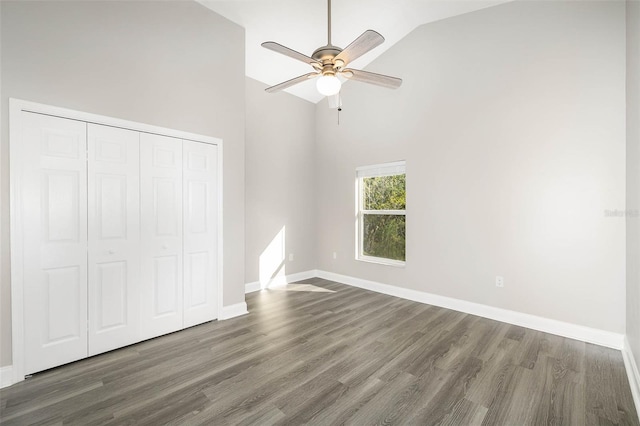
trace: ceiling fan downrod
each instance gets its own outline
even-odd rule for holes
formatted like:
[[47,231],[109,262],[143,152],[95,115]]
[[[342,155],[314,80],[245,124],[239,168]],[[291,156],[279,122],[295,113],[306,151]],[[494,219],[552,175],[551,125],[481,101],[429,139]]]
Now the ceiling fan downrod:
[[334,58],[342,52],[341,48],[332,45],[331,40],[332,33],[331,24],[331,0],[327,0],[328,8],[327,6],[328,13],[327,17],[328,27],[328,44],[319,48],[314,51],[311,57],[321,65],[318,68],[322,75],[334,75],[338,69],[335,68]]
[[331,46],[331,0],[328,0],[328,41],[327,45],[330,46]]

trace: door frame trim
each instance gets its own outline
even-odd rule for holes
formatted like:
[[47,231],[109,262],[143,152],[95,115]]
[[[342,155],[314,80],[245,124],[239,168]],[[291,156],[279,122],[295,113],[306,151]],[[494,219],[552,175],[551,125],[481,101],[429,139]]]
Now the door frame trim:
[[17,99],[9,98],[10,197],[10,236],[11,280],[12,361],[13,383],[24,380],[24,317],[23,270],[24,262],[21,206],[21,160],[25,154],[21,144],[22,112],[28,112],[137,131],[215,145],[218,147],[218,167],[217,171],[218,193],[217,207],[218,211],[217,284],[217,309],[219,317],[223,308],[223,182],[223,139],[101,115]]

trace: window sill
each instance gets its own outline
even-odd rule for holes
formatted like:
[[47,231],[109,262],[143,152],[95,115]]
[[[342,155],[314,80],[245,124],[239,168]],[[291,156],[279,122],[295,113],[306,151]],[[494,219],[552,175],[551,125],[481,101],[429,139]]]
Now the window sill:
[[398,268],[404,268],[406,264],[406,261],[401,261],[382,258],[373,257],[367,256],[359,256],[355,258],[358,261],[377,264],[381,265],[397,267]]

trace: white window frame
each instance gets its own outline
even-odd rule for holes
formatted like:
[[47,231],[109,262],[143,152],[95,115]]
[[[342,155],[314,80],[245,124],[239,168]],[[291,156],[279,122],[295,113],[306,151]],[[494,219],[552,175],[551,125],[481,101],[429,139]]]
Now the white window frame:
[[406,261],[363,255],[364,219],[364,215],[391,215],[406,216],[406,208],[403,210],[364,210],[363,182],[363,178],[382,176],[390,176],[404,174],[406,175],[406,161],[397,161],[388,163],[358,167],[356,169],[356,251],[355,256],[356,260],[386,265],[401,267],[405,267]]

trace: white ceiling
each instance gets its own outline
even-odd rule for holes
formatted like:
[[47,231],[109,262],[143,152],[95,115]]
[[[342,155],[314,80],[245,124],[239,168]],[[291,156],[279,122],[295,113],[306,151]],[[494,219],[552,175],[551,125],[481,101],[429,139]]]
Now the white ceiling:
[[[197,0],[203,5],[245,28],[246,32],[246,75],[270,86],[312,71],[310,66],[261,47],[263,41],[274,41],[310,56],[314,50],[327,44],[327,0]],[[364,68],[378,56],[420,25],[499,4],[510,0],[332,0],[332,44],[343,48],[367,29],[376,30],[385,37],[386,42],[349,64],[349,68]],[[287,92],[314,103],[322,99],[315,86],[315,80],[310,80],[289,88]],[[402,78],[401,70],[375,70]]]

